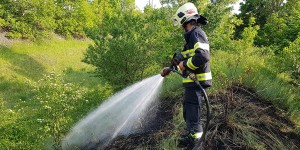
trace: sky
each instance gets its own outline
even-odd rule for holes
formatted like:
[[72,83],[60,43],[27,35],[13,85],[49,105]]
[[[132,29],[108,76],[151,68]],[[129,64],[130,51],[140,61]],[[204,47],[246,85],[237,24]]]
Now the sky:
[[[148,4],[149,4],[149,1],[154,7],[155,8],[160,8],[161,6],[160,1],[158,0],[135,0],[135,5],[136,5],[138,9],[143,10],[144,7]],[[240,5],[239,4],[244,0],[240,0],[235,4],[233,5],[234,9],[232,12],[232,13],[236,13],[235,14],[240,12],[239,9]]]
[[144,7],[148,4],[149,4],[149,1],[152,5],[153,3],[154,8],[160,8],[161,6],[160,1],[158,0],[135,0],[135,5],[139,8],[137,9],[143,10]]
[[240,9],[240,3],[244,0],[239,0],[238,2],[233,5],[233,9],[232,13],[235,14],[241,13],[240,12],[239,7]]

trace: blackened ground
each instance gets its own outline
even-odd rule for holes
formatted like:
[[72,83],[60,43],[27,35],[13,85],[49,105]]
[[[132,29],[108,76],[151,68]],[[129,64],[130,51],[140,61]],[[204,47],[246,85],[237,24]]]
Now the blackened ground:
[[210,126],[206,141],[204,144],[204,149],[242,149],[240,150],[249,149],[285,149],[296,150],[300,149],[300,136],[294,133],[294,124],[289,120],[287,118],[285,111],[278,109],[269,102],[263,100],[251,89],[236,84],[229,88],[224,92],[211,96],[211,100],[213,116]]
[[[134,134],[127,136],[122,136],[118,137],[109,145],[104,149],[109,150],[130,150],[142,147],[147,147],[153,149],[162,149],[158,147],[160,141],[170,135],[174,129],[174,126],[172,122],[174,114],[176,111],[176,107],[180,105],[178,104],[180,103],[179,99],[182,99],[182,95],[177,97],[171,98],[161,99],[159,103],[156,107],[151,109],[146,116],[151,117],[149,118],[145,118],[145,120],[151,120],[149,123],[148,121],[146,126],[143,122],[143,129],[140,133]],[[155,118],[151,118],[152,117],[154,112],[156,112]]]
[[[271,104],[271,103],[261,99],[254,91],[241,85],[236,84],[219,94],[211,95],[210,98],[212,109],[212,117],[206,139],[203,145],[203,149],[220,149],[218,150],[238,149],[242,150],[247,149],[286,149],[295,150],[300,149],[300,136],[293,132],[294,130],[294,124],[287,119],[285,111],[277,108]],[[182,129],[176,129],[172,121],[174,115],[178,113],[178,111],[181,106],[182,96],[172,98],[162,99],[157,107],[157,115],[151,123],[147,126],[143,126],[141,133],[118,137],[104,149],[111,150],[129,150],[138,148],[153,149],[164,149],[163,147],[159,147],[161,140],[169,137],[174,134],[174,130],[185,131]],[[153,113],[150,110],[149,113]]]

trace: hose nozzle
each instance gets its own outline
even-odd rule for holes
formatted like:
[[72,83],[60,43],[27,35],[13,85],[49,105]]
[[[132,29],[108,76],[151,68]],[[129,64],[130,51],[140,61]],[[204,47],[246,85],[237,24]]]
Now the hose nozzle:
[[161,72],[161,76],[164,77],[168,75],[173,69],[169,67],[165,67]]

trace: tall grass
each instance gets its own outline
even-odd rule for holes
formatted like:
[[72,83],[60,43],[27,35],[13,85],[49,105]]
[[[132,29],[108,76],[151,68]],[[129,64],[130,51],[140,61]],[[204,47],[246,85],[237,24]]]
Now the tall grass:
[[264,56],[256,55],[258,54],[242,55],[238,56],[238,55],[222,51],[217,51],[213,57],[213,64],[212,64],[215,74],[214,82],[216,86],[213,86],[212,91],[218,91],[227,86],[223,86],[225,85],[229,86],[233,83],[239,83],[243,84],[248,87],[254,89],[257,94],[264,100],[271,102],[279,108],[286,110],[289,113],[290,119],[296,124],[298,132],[300,125],[300,113],[300,92],[299,87],[290,84],[289,80],[282,78],[281,74],[275,66],[270,62],[273,62],[272,57]]
[[[245,85],[247,87],[252,89],[264,100],[272,103],[279,108],[286,110],[290,119],[296,126],[295,131],[300,134],[300,97],[300,92],[299,88],[292,85],[280,75],[279,70],[278,72],[275,66],[269,62],[272,62],[272,57],[259,55],[255,52],[245,55],[223,51],[217,51],[213,53],[211,60],[211,64],[213,76],[213,86],[208,90],[208,94],[213,95],[225,90],[229,87],[236,83]],[[182,130],[184,128],[184,124],[181,113],[180,108],[178,115],[174,117],[173,123],[174,123],[176,127],[173,134],[167,139],[162,141],[161,147],[168,149],[179,149],[174,146],[174,142],[180,136],[178,130]],[[241,134],[251,147],[257,149],[264,149],[264,145],[258,139],[257,135],[251,135],[254,133],[247,133],[247,130],[241,130]],[[177,83],[177,81],[168,81],[166,87],[171,87],[173,83]],[[178,91],[172,94],[181,94],[183,93]],[[176,78],[170,78],[170,80],[179,80]],[[283,146],[279,143],[277,148]],[[276,146],[276,142],[275,144],[271,144],[271,146]],[[174,84],[175,87],[178,87],[178,84]]]

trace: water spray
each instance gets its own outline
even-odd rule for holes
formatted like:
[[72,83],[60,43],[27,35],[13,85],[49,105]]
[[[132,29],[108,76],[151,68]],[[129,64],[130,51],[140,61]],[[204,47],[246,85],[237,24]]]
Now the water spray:
[[154,106],[156,100],[162,84],[163,78],[159,75],[155,75],[130,86],[123,90],[117,93],[104,102],[95,110],[89,114],[73,127],[73,128],[62,141],[62,149],[102,149],[106,146],[116,137],[122,135],[128,135],[133,134],[139,131],[140,119],[146,118],[148,108]]

